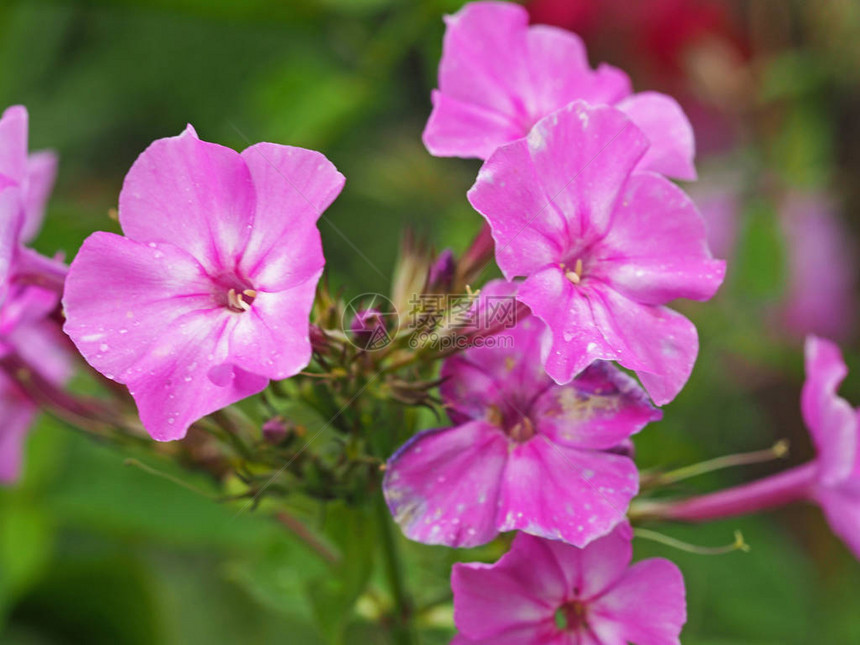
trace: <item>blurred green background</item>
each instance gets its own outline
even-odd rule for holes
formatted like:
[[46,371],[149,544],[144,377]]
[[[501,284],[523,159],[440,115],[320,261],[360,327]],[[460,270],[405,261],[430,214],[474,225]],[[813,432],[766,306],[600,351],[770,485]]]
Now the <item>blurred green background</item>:
[[[411,227],[440,247],[462,250],[480,223],[464,198],[480,163],[429,157],[419,138],[429,111],[443,32],[442,16],[464,4],[458,0],[119,0],[5,1],[0,6],[0,106],[23,102],[31,112],[31,148],[54,147],[61,155],[60,177],[37,248],[70,256],[90,232],[117,226],[109,217],[129,165],[151,140],[179,133],[189,121],[203,138],[239,149],[261,140],[321,149],[347,177],[347,186],[321,224],[331,283],[347,296],[388,289],[402,229]],[[681,465],[723,454],[764,448],[783,436],[792,440],[791,464],[812,455],[797,404],[802,378],[802,338],[784,326],[778,313],[788,290],[790,244],[780,232],[781,214],[792,190],[832,197],[845,238],[857,240],[860,160],[860,7],[853,1],[709,2],[721,19],[671,23],[651,39],[630,39],[630,27],[600,13],[583,24],[593,63],[604,60],[626,67],[638,89],[655,88],[678,94],[697,124],[702,180],[737,196],[737,232],[726,286],[715,302],[683,308],[700,325],[701,356],[689,387],[636,442],[641,466]],[[330,509],[324,522],[330,535],[340,535],[350,565],[330,572],[261,512],[240,514],[166,480],[124,465],[127,453],[93,443],[51,420],[43,420],[29,442],[26,475],[18,486],[0,492],[0,643],[8,644],[73,643],[385,643],[368,625],[373,610],[354,590],[367,578],[378,544],[374,535]],[[753,552],[719,557],[692,556],[649,544],[637,545],[642,556],[661,555],[678,561],[687,579],[690,618],[682,640],[690,645],[860,644],[860,565],[828,530],[816,508],[794,507],[763,516],[701,527],[665,527],[666,533],[704,546],[730,542],[733,528],[741,528]],[[407,544],[410,585],[425,605],[426,643],[445,643],[453,632],[446,588],[451,561],[497,555],[498,550],[477,554]],[[678,491],[713,489],[785,467],[781,463],[703,477]],[[860,358],[852,325],[841,338],[853,373],[844,391],[849,399],[860,403]],[[210,482],[184,473],[182,477],[211,492]],[[855,288],[847,305],[857,313]],[[809,265],[811,273],[833,267]]]

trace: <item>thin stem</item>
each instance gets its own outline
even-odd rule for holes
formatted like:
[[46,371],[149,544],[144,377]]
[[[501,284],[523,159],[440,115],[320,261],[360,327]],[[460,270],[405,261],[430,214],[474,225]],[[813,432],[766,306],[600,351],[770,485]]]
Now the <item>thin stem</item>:
[[702,547],[685,542],[658,532],[641,528],[637,528],[633,530],[635,536],[643,539],[647,539],[683,551],[699,555],[724,555],[739,550],[745,552],[750,552],[750,547],[745,542],[742,533],[736,530],[734,535],[735,539],[732,544],[720,547]]
[[413,613],[412,602],[406,589],[402,565],[391,518],[383,497],[380,492],[377,496],[375,504],[387,580],[394,600],[395,608],[395,619],[393,627],[393,635],[395,642],[399,645],[415,645],[417,640],[411,620]]
[[300,521],[286,511],[281,511],[276,514],[276,519],[293,534],[330,564],[337,565],[341,557],[325,544],[315,535]]
[[218,497],[199,488],[185,481],[178,477],[166,472],[157,469],[134,458],[128,458],[124,461],[124,465],[134,467],[151,475],[164,479],[184,488],[213,501],[218,501]]
[[732,467],[755,464],[788,457],[788,440],[781,440],[768,449],[751,452],[724,456],[684,467],[664,473],[656,475],[646,483],[649,487],[670,485],[684,480],[708,473]]

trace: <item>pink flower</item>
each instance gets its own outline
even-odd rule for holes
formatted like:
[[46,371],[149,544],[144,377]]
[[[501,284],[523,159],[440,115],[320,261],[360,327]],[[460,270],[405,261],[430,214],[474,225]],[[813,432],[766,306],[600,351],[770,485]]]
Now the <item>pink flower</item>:
[[632,497],[638,492],[638,472],[631,458],[611,451],[660,415],[633,380],[608,364],[597,362],[567,386],[558,386],[544,374],[539,359],[545,329],[538,319],[529,316],[519,324],[444,362],[441,395],[454,425],[420,432],[389,459],[383,490],[396,521],[408,537],[419,542],[467,548],[489,542],[501,531],[519,530],[581,546],[611,530],[623,518]]
[[510,551],[494,564],[455,564],[452,576],[455,622],[460,634],[451,645],[621,645],[626,642],[641,645],[676,645],[686,618],[685,589],[682,574],[676,565],[664,559],[648,559],[631,566],[632,551],[630,526],[625,523],[606,536],[596,540],[583,549],[522,534],[517,535]]
[[647,512],[663,519],[693,521],[703,521],[751,513],[800,500],[812,500],[821,506],[832,528],[860,559],[860,409],[855,409],[836,393],[848,370],[837,346],[829,341],[811,336],[806,341],[806,378],[801,397],[802,414],[818,453],[814,461],[748,484],[710,494],[674,502],[652,504]]
[[23,249],[20,245],[32,241],[41,226],[46,204],[56,175],[57,159],[53,152],[45,151],[28,154],[28,112],[23,106],[13,106],[6,109],[0,119],[0,304],[5,299],[11,280],[18,274],[25,274],[28,280],[46,273],[61,278],[66,269],[60,264],[43,258],[31,250]]
[[64,299],[67,321],[65,329],[87,361],[106,376],[128,386],[138,406],[142,423],[156,440],[180,439],[196,419],[264,389],[269,380],[291,377],[309,363],[311,352],[308,318],[324,261],[316,220],[340,192],[345,178],[318,152],[267,143],[255,144],[241,153],[199,139],[190,125],[180,136],[155,141],[135,162],[123,183],[118,212],[125,237],[99,231],[87,239],[70,269]]
[[50,151],[42,151],[28,154],[28,113],[24,106],[13,106],[6,109],[0,119],[0,188],[13,184],[19,189],[24,213],[24,219],[20,233],[20,242],[27,243],[33,239],[41,226],[47,201],[50,195],[56,175],[57,163],[56,155]]
[[434,106],[423,136],[426,147],[433,155],[487,158],[498,146],[524,137],[539,120],[579,98],[590,103],[615,105],[630,117],[652,142],[641,161],[641,167],[682,179],[695,179],[693,131],[680,106],[671,97],[653,92],[633,94],[629,78],[619,69],[603,64],[596,71],[590,68],[583,43],[576,35],[551,26],[529,26],[526,8],[507,2],[472,2],[455,15],[446,18],[447,26],[439,72],[439,88],[432,96]]
[[[851,335],[857,316],[857,265],[849,232],[830,202],[822,195],[792,194],[788,197],[781,222],[786,242],[789,275],[783,315],[788,330],[801,338],[808,334],[818,334],[837,339],[843,339]],[[812,265],[819,268],[815,272],[808,270]]]
[[698,351],[698,338],[692,322],[663,305],[677,298],[709,299],[722,282],[726,264],[710,257],[703,220],[687,195],[666,179],[654,173],[634,170],[648,150],[648,139],[620,110],[605,106],[591,106],[579,100],[538,123],[527,137],[501,147],[485,162],[468,199],[490,224],[496,245],[495,257],[506,279],[527,276],[517,295],[552,330],[552,341],[543,361],[548,374],[559,383],[567,382],[595,360],[614,360],[636,372],[657,405],[673,400],[689,377]]

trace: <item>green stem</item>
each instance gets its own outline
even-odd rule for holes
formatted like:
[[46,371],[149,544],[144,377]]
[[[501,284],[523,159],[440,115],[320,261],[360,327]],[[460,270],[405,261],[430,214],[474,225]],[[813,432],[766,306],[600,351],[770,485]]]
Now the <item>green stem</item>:
[[383,497],[380,492],[375,503],[386,575],[391,592],[394,600],[395,610],[393,629],[394,642],[400,645],[416,645],[418,641],[412,624],[413,606],[405,585],[402,564],[397,546],[393,523]]

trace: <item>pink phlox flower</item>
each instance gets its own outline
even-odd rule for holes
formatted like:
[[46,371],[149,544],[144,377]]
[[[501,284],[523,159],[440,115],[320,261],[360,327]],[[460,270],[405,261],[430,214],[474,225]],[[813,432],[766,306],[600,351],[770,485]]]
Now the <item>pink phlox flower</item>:
[[567,383],[595,360],[613,360],[635,371],[658,406],[672,400],[689,378],[698,350],[697,330],[689,320],[664,305],[678,298],[708,300],[724,280],[725,262],[711,258],[703,220],[690,198],[670,181],[655,173],[636,170],[650,144],[644,134],[618,109],[577,101],[539,122],[527,137],[501,147],[485,162],[468,196],[471,203],[491,225],[497,262],[507,280],[525,276],[517,296],[551,329],[552,342],[542,358],[548,374],[559,383]]
[[157,140],[139,156],[127,175],[119,198],[119,218],[125,237],[99,231],[88,238],[70,267],[64,298],[67,321],[65,329],[87,361],[105,376],[128,386],[147,431],[157,440],[181,439],[190,425],[201,417],[264,389],[270,380],[291,377],[310,361],[309,315],[324,262],[317,220],[343,188],[344,176],[319,152],[268,143],[255,144],[241,153],[200,139],[190,125],[180,136]]
[[806,342],[806,377],[801,400],[803,417],[818,452],[814,481],[809,490],[809,496],[821,506],[833,530],[849,547],[860,559],[860,409],[855,409],[836,393],[847,372],[847,368],[838,347],[834,343],[811,335]]
[[669,96],[654,92],[633,94],[629,78],[623,71],[603,63],[595,70],[590,68],[584,45],[578,36],[559,28],[545,25],[529,26],[528,12],[524,7],[508,2],[472,2],[446,20],[447,26],[439,72],[439,89],[432,93],[433,109],[423,135],[426,147],[433,155],[486,158],[499,146],[524,137],[539,120],[578,99],[594,104],[615,105],[632,119],[652,143],[640,161],[640,167],[681,179],[695,179],[693,130],[681,107]]
[[686,621],[686,601],[683,577],[677,566],[665,559],[648,559],[630,566],[632,556],[631,529],[625,522],[608,535],[592,542],[583,549],[521,533],[516,536],[510,551],[494,564],[468,563],[455,564],[452,576],[455,622],[460,634],[451,645],[621,645],[628,642],[643,645],[677,645],[682,627]]
[[481,344],[447,360],[443,365],[441,395],[453,425],[419,432],[389,460],[383,489],[392,514],[408,538],[425,543],[467,548],[491,541],[499,532],[517,530],[582,546],[611,530],[624,516],[630,501],[638,490],[638,472],[631,457],[617,453],[636,432],[661,416],[635,381],[606,362],[596,362],[568,385],[558,385],[547,377],[540,363],[541,346],[548,340],[542,322],[530,315],[513,328],[501,331]]

